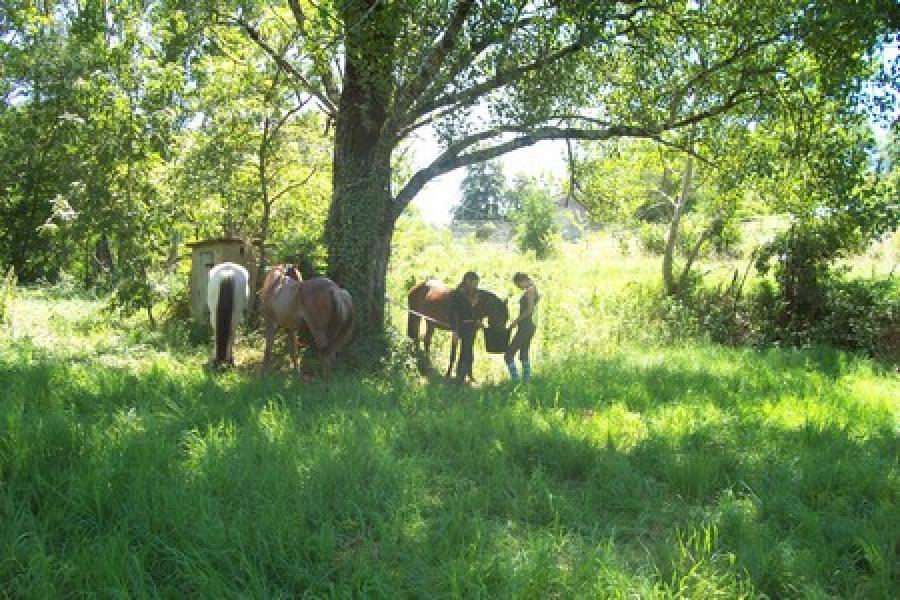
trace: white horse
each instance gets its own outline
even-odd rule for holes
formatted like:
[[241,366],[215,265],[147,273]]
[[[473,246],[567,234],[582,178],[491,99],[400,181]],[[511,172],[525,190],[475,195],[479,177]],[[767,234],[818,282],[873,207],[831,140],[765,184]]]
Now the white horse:
[[210,320],[215,333],[215,355],[212,366],[219,367],[224,363],[233,366],[233,347],[236,329],[242,321],[249,297],[249,278],[247,270],[239,264],[224,262],[213,267],[209,272],[207,295],[207,302],[210,314]]

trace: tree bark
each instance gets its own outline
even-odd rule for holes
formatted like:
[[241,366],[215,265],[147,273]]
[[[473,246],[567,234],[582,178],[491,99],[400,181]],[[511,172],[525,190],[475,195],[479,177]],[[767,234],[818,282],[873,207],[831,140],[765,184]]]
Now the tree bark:
[[[391,186],[391,153],[397,137],[388,125],[387,109],[393,81],[389,63],[376,54],[373,58],[372,45],[390,53],[391,39],[359,39],[349,36],[346,56],[342,92],[336,120],[333,165],[333,195],[325,230],[330,277],[350,291],[353,300],[358,335],[368,338],[380,338],[385,331],[385,305],[386,277],[392,237],[397,216],[393,210]],[[381,6],[373,4],[371,8],[377,13]]]
[[692,174],[693,158],[689,153],[686,160],[681,193],[674,209],[672,220],[670,224],[662,265],[664,286],[667,294],[672,297],[679,292],[679,284],[674,277],[674,258],[675,248],[678,236],[680,222],[687,200],[690,189]]

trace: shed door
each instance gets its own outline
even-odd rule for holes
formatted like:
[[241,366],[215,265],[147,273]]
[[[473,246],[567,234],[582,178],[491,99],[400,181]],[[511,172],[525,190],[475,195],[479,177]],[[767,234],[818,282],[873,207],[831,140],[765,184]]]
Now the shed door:
[[192,305],[194,317],[199,320],[208,319],[207,297],[208,277],[208,272],[214,265],[214,256],[212,252],[206,251],[202,251],[197,253],[193,262],[191,279],[192,283]]

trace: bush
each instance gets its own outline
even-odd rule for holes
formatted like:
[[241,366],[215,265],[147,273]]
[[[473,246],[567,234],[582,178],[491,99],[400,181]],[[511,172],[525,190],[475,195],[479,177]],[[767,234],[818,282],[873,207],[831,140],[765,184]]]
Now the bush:
[[841,277],[833,276],[819,283],[820,300],[817,305],[818,318],[814,321],[795,320],[785,324],[781,316],[785,314],[787,302],[778,288],[769,281],[764,281],[751,290],[745,298],[734,298],[730,293],[697,286],[692,288],[678,300],[681,310],[669,313],[668,327],[687,334],[702,334],[719,343],[802,347],[813,345],[825,345],[844,350],[859,352],[895,364],[900,364],[900,288],[895,278],[876,280],[847,280]]
[[896,363],[900,363],[900,288],[893,278],[879,280],[831,280],[825,290],[826,313],[812,330],[813,337],[835,347],[856,350]]
[[480,241],[486,241],[491,239],[497,234],[497,228],[495,224],[491,222],[484,222],[477,225],[475,233],[475,238]]
[[12,303],[16,292],[17,280],[13,267],[10,267],[0,282],[0,325],[7,323],[9,320]]
[[638,227],[636,232],[639,243],[642,250],[649,254],[656,255],[664,255],[668,232],[668,226],[657,223],[641,223]]
[[320,235],[305,231],[299,231],[279,242],[277,246],[271,264],[276,264],[280,262],[288,262],[296,265],[305,279],[324,274],[327,269],[327,252]]
[[517,226],[516,236],[519,249],[523,252],[534,251],[538,259],[544,259],[551,255],[555,248],[557,235],[559,227],[556,221],[556,208],[549,192],[534,185],[530,185],[521,193],[521,209],[513,216]]
[[[741,240],[741,233],[738,224],[732,221],[723,221],[721,225],[710,234],[700,251],[699,257],[705,258],[715,255],[734,257],[739,255],[739,247]],[[653,255],[663,255],[669,232],[669,224],[642,222],[637,226],[636,235],[641,247],[646,252]],[[678,251],[684,256],[691,251],[707,228],[709,224],[706,218],[697,218],[692,215],[688,215],[681,220],[676,243]]]

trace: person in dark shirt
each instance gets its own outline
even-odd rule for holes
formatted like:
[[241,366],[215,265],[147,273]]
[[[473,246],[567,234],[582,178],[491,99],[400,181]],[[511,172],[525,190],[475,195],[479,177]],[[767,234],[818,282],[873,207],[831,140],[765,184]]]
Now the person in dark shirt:
[[464,276],[451,297],[450,310],[450,324],[454,333],[454,338],[452,342],[455,346],[457,339],[460,343],[460,353],[457,365],[456,383],[464,383],[467,376],[473,380],[474,343],[477,326],[474,309],[477,302],[477,286],[480,279],[475,272],[469,271]]
[[524,290],[519,303],[519,316],[509,324],[509,328],[517,327],[515,334],[504,357],[512,381],[518,380],[518,374],[515,362],[515,356],[517,352],[522,366],[522,375],[523,381],[528,382],[531,374],[529,355],[530,345],[536,329],[536,325],[534,317],[535,308],[540,298],[536,287],[527,274],[518,271],[513,277],[513,282],[518,288]]

